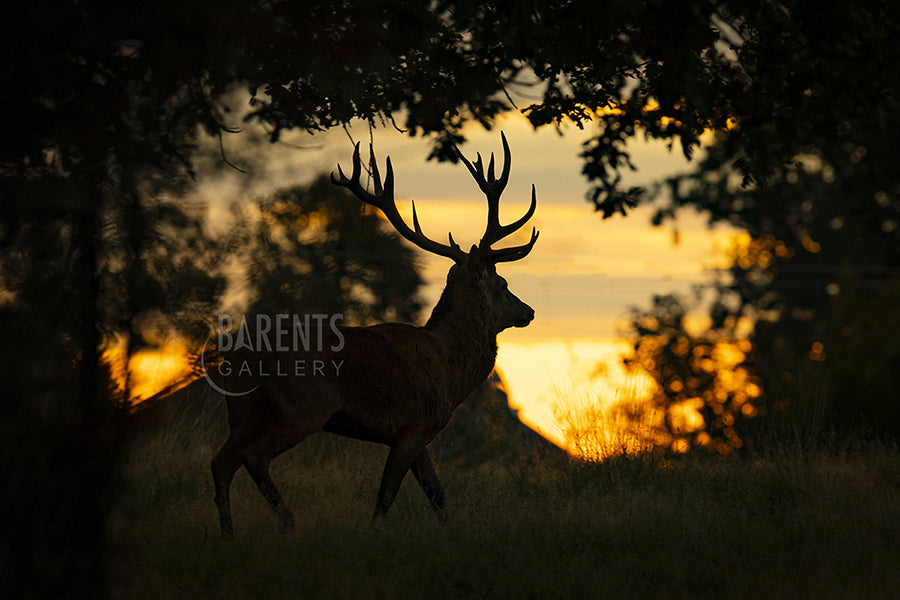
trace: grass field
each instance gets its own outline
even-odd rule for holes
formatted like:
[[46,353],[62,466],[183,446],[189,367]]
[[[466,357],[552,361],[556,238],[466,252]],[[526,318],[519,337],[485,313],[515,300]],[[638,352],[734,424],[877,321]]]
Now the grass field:
[[690,456],[674,460],[651,456],[624,457],[597,464],[543,462],[538,458],[498,459],[467,468],[437,463],[448,496],[450,516],[447,526],[439,527],[413,477],[407,478],[385,524],[375,529],[369,521],[387,448],[328,436],[314,438],[273,462],[272,472],[298,522],[295,535],[278,535],[274,516],[244,470],[238,472],[232,492],[236,536],[231,543],[220,539],[208,464],[225,431],[157,426],[137,434],[121,467],[121,491],[109,525],[109,581],[115,598],[557,598],[900,598],[900,452],[875,444],[716,459]]

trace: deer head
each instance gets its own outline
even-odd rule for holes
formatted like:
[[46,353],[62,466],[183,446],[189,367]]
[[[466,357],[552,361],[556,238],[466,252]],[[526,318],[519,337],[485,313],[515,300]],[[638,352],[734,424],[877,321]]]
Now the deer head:
[[448,274],[447,286],[426,327],[430,326],[453,309],[462,309],[463,298],[477,297],[491,334],[495,335],[504,329],[511,327],[525,327],[534,317],[534,310],[509,291],[507,281],[497,274],[496,263],[520,260],[530,253],[539,235],[533,227],[530,242],[522,245],[496,249],[491,246],[523,227],[534,213],[536,206],[536,192],[533,184],[530,207],[522,217],[510,224],[501,225],[499,221],[499,200],[509,180],[511,153],[505,135],[501,132],[504,160],[499,179],[495,174],[495,160],[492,152],[486,174],[480,152],[473,165],[457,148],[457,153],[486,197],[488,207],[486,228],[479,243],[466,252],[453,240],[452,232],[448,234],[448,244],[438,243],[424,235],[419,224],[414,202],[412,206],[413,228],[409,227],[399,214],[394,196],[394,176],[390,156],[386,160],[386,175],[382,183],[374,153],[370,144],[370,170],[374,183],[374,193],[368,192],[360,182],[362,171],[359,143],[356,144],[352,160],[352,173],[348,179],[338,164],[338,176],[331,175],[332,183],[348,189],[365,203],[379,208],[398,233],[406,239],[427,252],[449,258],[455,263]]

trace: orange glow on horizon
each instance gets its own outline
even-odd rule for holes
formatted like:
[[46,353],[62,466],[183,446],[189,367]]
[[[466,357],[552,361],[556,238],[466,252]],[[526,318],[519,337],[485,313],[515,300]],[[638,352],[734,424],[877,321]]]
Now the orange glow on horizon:
[[124,367],[125,351],[123,344],[118,344],[108,349],[104,354],[104,359],[111,367],[112,375],[119,391],[124,392],[128,388],[128,403],[137,404],[187,378],[192,372],[190,351],[183,345],[174,342],[155,349],[144,349],[134,353],[129,360],[126,379],[126,371]]
[[[673,452],[687,452],[691,447],[681,435],[691,436],[701,445],[710,440],[705,419],[700,411],[708,400],[707,394],[687,397],[670,405],[667,412],[654,401],[660,390],[650,374],[642,368],[625,369],[621,361],[629,352],[628,343],[584,342],[574,344],[555,342],[502,344],[497,366],[503,373],[511,408],[517,411],[521,421],[577,459],[599,462],[622,454],[634,455],[667,445]],[[129,362],[129,403],[136,404],[191,378],[193,357],[185,345],[171,343],[156,349],[147,349],[134,353]],[[751,343],[742,340],[734,343],[719,343],[710,349],[703,367],[715,373],[716,389],[712,394],[732,396],[743,417],[755,417],[756,409],[750,401],[760,395],[761,390],[741,364]],[[125,390],[123,345],[117,345],[103,353],[121,393]],[[541,391],[539,379],[568,371],[568,382],[562,385],[558,378],[549,390]],[[671,392],[686,391],[684,383],[669,385]],[[665,428],[667,416],[673,430],[671,435]]]

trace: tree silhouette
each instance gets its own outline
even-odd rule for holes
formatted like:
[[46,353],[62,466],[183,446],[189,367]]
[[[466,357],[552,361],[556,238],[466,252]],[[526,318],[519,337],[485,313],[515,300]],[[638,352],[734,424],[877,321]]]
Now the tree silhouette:
[[245,311],[252,314],[343,314],[343,324],[360,325],[397,320],[411,322],[417,321],[423,305],[417,293],[423,282],[417,268],[417,255],[381,218],[362,207],[358,199],[333,184],[323,175],[310,185],[282,191],[261,201],[259,218],[251,222],[244,218],[238,221],[227,237],[245,266],[246,283],[252,298]]
[[[15,234],[16,243],[0,249],[0,329],[5,333],[0,372],[5,383],[0,406],[0,443],[8,460],[2,517],[8,536],[1,559],[13,566],[12,590],[21,584],[33,593],[51,595],[68,593],[68,586],[81,590],[97,590],[104,510],[111,500],[109,477],[125,430],[113,408],[124,405],[129,389],[118,389],[112,369],[124,367],[100,360],[103,347],[120,339],[124,341],[126,358],[137,349],[155,343],[145,337],[152,325],[185,334],[195,331],[197,312],[208,313],[223,283],[208,262],[209,254],[197,232],[198,220],[175,202],[141,200],[139,209],[129,204],[128,212],[115,202],[104,203],[100,211],[103,225],[90,245],[96,270],[84,271],[85,229],[61,217],[23,221]],[[85,338],[96,340],[93,358],[85,349]],[[43,577],[47,564],[59,565],[49,576]],[[95,388],[91,396],[85,397],[88,379]],[[95,288],[85,290],[85,278]]]
[[[16,116],[0,160],[6,172],[67,180],[72,174],[93,172],[101,181],[110,161],[189,168],[191,142],[199,125],[215,136],[227,131],[223,94],[239,84],[254,93],[251,118],[267,124],[274,140],[286,129],[322,130],[357,119],[395,123],[412,134],[434,136],[434,157],[455,160],[452,144],[463,141],[462,126],[474,120],[489,126],[497,113],[519,107],[535,125],[596,120],[600,129],[584,148],[585,176],[598,183],[591,196],[603,214],[612,214],[642,197],[638,190],[619,190],[618,170],[629,165],[626,141],[641,134],[678,143],[690,155],[704,130],[731,131],[733,141],[743,152],[739,166],[746,177],[759,178],[838,129],[880,120],[895,109],[897,21],[890,3],[864,0],[848,11],[802,0],[775,3],[646,1],[521,3],[476,1],[423,3],[399,1],[273,3],[248,1],[225,6],[205,0],[192,0],[189,4],[166,2],[124,7],[112,2],[54,4],[52,11],[25,4],[10,9],[2,32],[8,49],[3,88],[20,92],[5,99],[9,113]],[[523,89],[535,100],[525,107],[512,104]]]
[[741,187],[734,165],[734,148],[727,136],[712,147],[693,175],[670,180],[668,204],[659,210],[657,223],[672,215],[678,207],[691,206],[707,211],[711,222],[725,221],[743,228],[750,234],[733,249],[733,263],[715,285],[719,298],[718,307],[733,319],[744,317],[756,324],[751,340],[756,348],[754,367],[763,378],[768,414],[786,410],[798,419],[815,413],[817,426],[830,425],[840,430],[865,426],[892,435],[900,434],[900,418],[894,398],[891,367],[899,357],[898,346],[889,332],[899,316],[894,301],[900,264],[898,177],[892,166],[900,157],[896,148],[873,123],[865,131],[841,133],[798,156],[795,162],[776,170],[759,185]]
[[[884,132],[898,128],[896,68],[867,81],[870,97],[834,93],[831,106],[820,106],[831,121],[829,126],[815,126],[813,121],[795,121],[794,126],[805,132],[806,142],[789,163],[771,168],[766,175],[748,183],[741,175],[747,153],[739,134],[729,131],[720,134],[691,174],[670,179],[657,195],[660,203],[654,222],[659,224],[676,217],[678,208],[691,207],[707,212],[710,223],[727,222],[749,233],[732,250],[732,265],[710,286],[716,290],[716,309],[733,320],[743,317],[753,323],[754,371],[763,379],[763,413],[795,432],[800,426],[808,437],[824,429],[868,428],[893,436],[900,434],[900,416],[893,391],[892,368],[900,355],[891,331],[899,315],[894,302],[900,264],[900,218],[898,148]],[[837,85],[837,77],[848,76],[852,81],[861,74],[841,72],[822,77],[815,85]],[[865,104],[870,112],[861,115],[854,102]],[[865,68],[866,78],[874,73]]]

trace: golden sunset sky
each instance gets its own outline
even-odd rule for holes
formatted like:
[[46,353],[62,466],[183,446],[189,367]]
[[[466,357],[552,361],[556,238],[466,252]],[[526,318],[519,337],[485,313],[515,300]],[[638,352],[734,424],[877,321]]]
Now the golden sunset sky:
[[[503,160],[499,129],[506,133],[512,153],[511,180],[501,200],[501,223],[515,220],[527,210],[532,182],[537,188],[538,208],[528,227],[509,240],[511,244],[526,242],[533,224],[541,233],[533,252],[522,261],[501,264],[498,270],[508,280],[512,291],[536,310],[536,318],[527,328],[508,330],[500,334],[498,364],[506,382],[513,407],[519,409],[521,419],[555,442],[563,444],[559,421],[553,416],[569,403],[589,401],[614,402],[628,383],[618,360],[627,346],[617,340],[616,325],[632,306],[648,306],[653,295],[689,291],[692,284],[707,280],[709,269],[724,264],[724,249],[736,232],[723,227],[708,230],[704,216],[686,210],[678,219],[679,241],[675,244],[671,227],[652,228],[649,222],[653,209],[645,206],[628,215],[603,220],[585,199],[589,184],[581,174],[581,145],[593,132],[589,123],[584,131],[570,126],[560,135],[553,127],[534,131],[521,114],[509,113],[491,133],[476,125],[466,131],[469,141],[461,150],[473,161],[477,152]],[[427,162],[428,141],[407,136],[388,126],[371,131],[363,123],[347,131],[336,130],[314,136],[298,133],[286,137],[283,144],[265,145],[247,174],[230,171],[198,179],[193,198],[208,205],[210,229],[224,221],[231,204],[290,186],[307,183],[341,164],[348,172],[353,149],[351,139],[363,141],[363,160],[368,160],[368,143],[371,134],[383,176],[385,156],[390,155],[394,167],[398,205],[411,224],[410,200],[414,200],[423,231],[432,238],[445,243],[449,231],[464,248],[477,242],[485,226],[486,200],[464,166]],[[646,185],[691,168],[678,147],[670,151],[665,144],[638,141],[628,146],[638,171],[625,174],[624,185]],[[426,285],[423,295],[433,307],[443,287],[450,260],[420,252]],[[225,153],[240,154],[241,135],[225,138]],[[163,373],[165,367],[148,356],[145,371]],[[601,361],[607,365],[605,378],[590,379]],[[159,355],[159,361],[178,362],[177,357]]]

